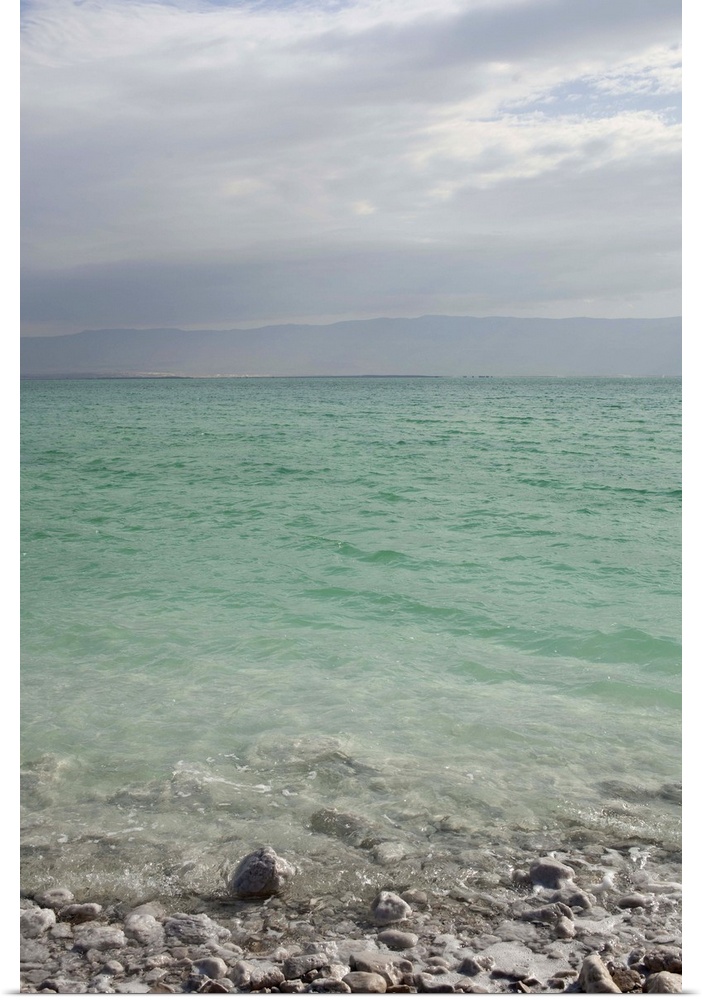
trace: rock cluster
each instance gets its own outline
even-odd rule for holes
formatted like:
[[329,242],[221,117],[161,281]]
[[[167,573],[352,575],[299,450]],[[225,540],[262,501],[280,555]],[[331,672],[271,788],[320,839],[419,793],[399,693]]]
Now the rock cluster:
[[[70,890],[55,885],[23,898],[21,906],[21,992],[30,993],[525,993],[665,993],[682,991],[682,954],[669,917],[677,904],[677,886],[658,883],[653,899],[616,891],[588,861],[576,855],[536,858],[525,871],[513,871],[510,883],[491,893],[463,882],[452,892],[431,891],[417,885],[395,884],[361,899],[284,897],[286,889],[297,880],[295,867],[266,846],[244,857],[228,882],[227,897],[202,903],[199,913],[171,912],[157,899],[131,908],[94,900],[75,900]],[[323,820],[337,823],[337,814]]]

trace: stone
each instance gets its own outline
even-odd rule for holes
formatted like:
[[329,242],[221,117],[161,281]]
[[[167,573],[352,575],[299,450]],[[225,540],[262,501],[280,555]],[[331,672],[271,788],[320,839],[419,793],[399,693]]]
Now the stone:
[[304,992],[311,993],[351,993],[352,990],[349,984],[341,980],[333,978],[319,978],[311,982]]
[[46,907],[58,909],[74,901],[74,895],[70,890],[64,887],[53,887],[35,895],[34,898],[37,904],[41,907]]
[[388,928],[378,934],[378,941],[392,950],[399,951],[413,948],[418,942],[418,935],[410,932],[402,931],[396,928]]
[[80,951],[87,952],[91,950],[102,951],[124,947],[128,942],[122,929],[116,925],[100,925],[87,923],[76,929],[74,936],[74,946]]
[[487,971],[480,958],[472,956],[469,956],[464,958],[458,967],[457,972],[461,975],[468,977],[473,977]]
[[318,953],[290,956],[284,960],[283,966],[284,978],[290,980],[303,979],[314,971],[318,971],[323,968],[329,965],[330,959],[327,954],[318,952]]
[[86,922],[95,920],[102,913],[102,906],[97,903],[91,903],[77,904],[73,903],[62,907],[59,913],[60,919],[76,923]]
[[354,951],[350,956],[350,964],[352,971],[371,972],[382,976],[388,985],[394,985],[400,982],[403,974],[412,972],[413,966],[409,960],[376,951]]
[[663,971],[651,974],[646,980],[643,987],[643,992],[648,993],[660,994],[667,993],[682,993],[682,976],[679,974]]
[[167,934],[178,939],[185,944],[203,944],[211,940],[228,940],[231,936],[231,932],[211,919],[205,914],[190,915],[181,913],[175,913],[165,921],[164,928]]
[[345,976],[342,981],[350,987],[350,991],[354,993],[385,993],[387,986],[386,981],[381,975],[372,972],[358,971],[352,971]]
[[652,899],[639,893],[632,893],[620,898],[617,902],[617,906],[622,909],[629,909],[639,907],[648,907],[652,905]]
[[682,973],[682,953],[680,949],[676,947],[663,947],[647,950],[642,960],[644,967],[651,972],[665,971],[679,974]]
[[289,878],[296,873],[294,867],[284,859],[278,856],[271,847],[264,847],[246,856],[241,860],[228,884],[228,890],[231,894],[240,898],[265,898],[279,893]]
[[223,978],[227,971],[227,963],[222,959],[216,956],[202,959],[194,963],[194,970],[197,974],[206,976],[214,980]]
[[581,991],[587,993],[622,993],[621,989],[615,983],[599,955],[591,954],[584,959],[578,976],[577,983]]
[[428,896],[425,891],[418,889],[411,888],[401,893],[401,898],[413,906],[415,906],[420,909],[424,909],[428,904]]
[[644,977],[637,971],[624,965],[612,962],[608,962],[607,967],[613,980],[622,992],[626,993],[635,992],[640,992],[644,982]]
[[80,994],[87,993],[88,989],[87,984],[81,981],[65,979],[61,977],[45,979],[39,986],[40,992],[49,991],[60,994]]
[[235,962],[231,970],[230,977],[236,987],[244,987],[250,992],[279,986],[286,978],[279,966],[269,961],[248,960]]
[[100,975],[110,976],[121,975],[125,970],[121,962],[115,959],[110,959],[105,962],[100,971]]
[[142,945],[155,946],[159,947],[163,945],[165,938],[164,928],[156,918],[148,913],[132,912],[126,918],[124,924],[125,934]]
[[561,889],[565,883],[572,881],[575,875],[574,869],[552,858],[543,858],[531,865],[529,873],[533,885],[540,885],[546,888]]
[[412,908],[407,902],[395,893],[388,891],[381,891],[371,904],[371,910],[375,923],[379,925],[385,925],[406,920],[412,914]]
[[562,916],[557,922],[555,926],[555,931],[556,937],[562,940],[572,940],[575,936],[575,926],[574,921],[566,916]]
[[56,915],[53,909],[49,908],[44,908],[32,907],[32,908],[20,910],[20,932],[24,937],[31,938],[37,938],[46,932],[50,927],[56,923]]
[[35,939],[21,938],[20,945],[20,962],[22,966],[41,965],[49,960],[50,953],[49,948]]

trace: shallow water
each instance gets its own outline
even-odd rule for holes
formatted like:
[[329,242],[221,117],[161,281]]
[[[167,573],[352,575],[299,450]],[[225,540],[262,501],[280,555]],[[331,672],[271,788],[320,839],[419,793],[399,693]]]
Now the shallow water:
[[312,379],[31,381],[22,385],[22,711],[25,879],[80,877],[104,888],[172,891],[187,869],[196,879],[263,842],[305,854],[336,849],[341,867],[360,849],[313,829],[310,818],[323,807],[351,810],[375,826],[377,837],[425,854],[428,836],[509,843],[538,830],[563,839],[585,829],[598,839],[675,847],[679,831],[680,723],[680,381],[676,379]]

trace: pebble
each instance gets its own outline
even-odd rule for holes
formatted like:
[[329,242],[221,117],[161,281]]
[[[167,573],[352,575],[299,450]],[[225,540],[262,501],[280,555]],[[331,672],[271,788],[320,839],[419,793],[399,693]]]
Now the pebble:
[[371,903],[371,913],[376,924],[385,925],[406,920],[412,914],[412,908],[405,900],[395,893],[390,891],[381,891]]
[[378,934],[378,941],[393,950],[400,951],[413,948],[417,943],[419,939],[417,934],[407,932],[394,928],[388,928]]
[[350,987],[350,992],[359,993],[386,993],[387,985],[385,978],[377,973],[365,971],[351,971],[342,980],[346,985]]
[[287,882],[295,873],[294,867],[284,859],[278,856],[271,847],[264,847],[244,857],[239,863],[228,885],[228,889],[231,894],[240,898],[265,898],[279,893]]
[[342,980],[334,978],[320,978],[312,981],[305,992],[312,993],[349,993],[353,992],[350,985]]

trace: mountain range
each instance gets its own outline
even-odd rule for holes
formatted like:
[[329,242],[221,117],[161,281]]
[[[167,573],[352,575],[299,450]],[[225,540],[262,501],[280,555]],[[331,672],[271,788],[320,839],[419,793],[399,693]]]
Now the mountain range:
[[543,375],[643,376],[680,375],[682,318],[643,319],[471,317],[427,316],[413,319],[384,318],[339,322],[328,325],[284,325],[242,330],[118,329],[90,330],[63,336],[21,338],[21,374],[26,377],[251,376],[359,375]]

